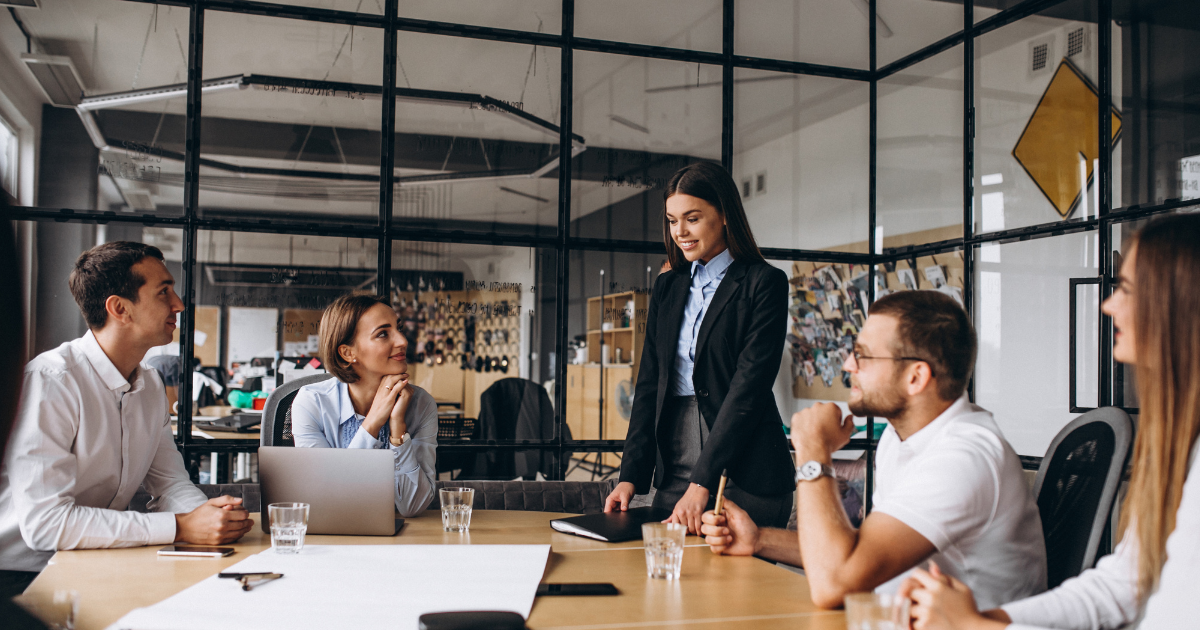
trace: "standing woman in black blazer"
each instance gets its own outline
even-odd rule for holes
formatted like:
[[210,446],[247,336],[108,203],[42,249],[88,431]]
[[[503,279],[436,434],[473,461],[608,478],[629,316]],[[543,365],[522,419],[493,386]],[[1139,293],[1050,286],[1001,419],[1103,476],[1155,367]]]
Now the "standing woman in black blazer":
[[712,505],[722,471],[728,470],[727,495],[748,511],[758,525],[785,527],[792,507],[793,467],[772,387],[780,367],[786,330],[788,283],[784,272],[766,263],[750,230],[735,182],[722,167],[702,161],[682,168],[668,182],[662,231],[672,270],[659,276],[653,288],[629,429],[625,442],[619,484],[605,501],[605,511],[625,510],[634,494],[647,494],[652,484],[657,490],[652,504],[674,510],[669,521],[686,525],[691,533],[699,533],[701,514]]

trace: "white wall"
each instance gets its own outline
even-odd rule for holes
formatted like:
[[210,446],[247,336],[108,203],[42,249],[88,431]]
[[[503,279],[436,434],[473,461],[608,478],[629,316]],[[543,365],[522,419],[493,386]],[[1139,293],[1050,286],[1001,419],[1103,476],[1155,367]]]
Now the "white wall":
[[862,103],[813,125],[803,127],[735,155],[733,174],[736,182],[751,181],[751,188],[755,187],[755,176],[766,174],[766,190],[743,200],[749,221],[760,246],[820,250],[867,241],[869,213],[869,104]]
[[[985,248],[977,256],[975,322],[981,342],[976,371],[976,401],[994,413],[1003,431],[1020,454],[1041,456],[1058,430],[1073,418],[1068,406],[1068,279],[1097,274],[1096,236],[1094,232]],[[888,235],[959,225],[962,220],[962,88],[961,47],[951,53],[922,64],[880,86],[879,222]],[[866,240],[866,220],[851,213],[830,213],[827,209],[853,207],[860,190],[865,208],[866,170],[851,150],[866,132],[865,104],[781,134],[765,134],[735,155],[735,179],[739,182],[759,172],[768,172],[768,192],[745,201],[757,237],[763,246],[825,248]],[[1067,47],[1066,33],[1082,24],[1037,17],[995,32],[980,43],[976,71],[980,83],[977,128],[977,176],[1003,172],[1003,184],[975,187],[994,230],[1059,220],[1059,216],[1010,153]],[[1078,404],[1086,406],[1096,401],[1098,294],[1079,289]],[[1030,40],[1056,37],[1050,72],[1032,76],[1027,71]],[[792,399],[786,352],[774,393],[784,418],[816,401]],[[1088,27],[1090,51],[1076,63],[1086,76],[1095,80],[1095,27]],[[1120,183],[1120,144],[1114,154],[1114,183]],[[1114,27],[1114,59],[1121,59],[1119,28]],[[1112,82],[1120,90],[1119,63]],[[790,263],[777,264],[791,276]]]

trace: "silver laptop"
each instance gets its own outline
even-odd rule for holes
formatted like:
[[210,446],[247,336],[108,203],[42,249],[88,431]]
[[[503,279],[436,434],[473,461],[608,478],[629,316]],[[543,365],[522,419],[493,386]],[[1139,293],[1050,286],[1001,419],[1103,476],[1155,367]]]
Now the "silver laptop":
[[258,450],[261,491],[261,519],[263,531],[269,534],[268,504],[284,502],[301,502],[310,504],[308,534],[329,535],[370,535],[391,536],[397,534],[405,521],[396,514],[394,503],[395,484],[393,452],[389,449],[353,449],[274,447],[263,446]]

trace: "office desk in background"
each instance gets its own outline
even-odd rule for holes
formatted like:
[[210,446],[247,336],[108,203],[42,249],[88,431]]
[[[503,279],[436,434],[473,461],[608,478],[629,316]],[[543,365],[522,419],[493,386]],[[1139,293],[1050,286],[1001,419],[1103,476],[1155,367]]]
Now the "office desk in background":
[[[260,442],[260,432],[256,430],[249,432],[232,432],[204,430],[193,427],[190,434],[194,440],[245,440],[251,450],[257,450],[253,443]],[[233,470],[230,481],[251,479],[250,452],[229,453],[233,460]],[[217,452],[211,452],[209,465],[210,483],[218,483],[219,462],[221,454]],[[210,421],[219,419],[219,416],[194,416],[193,420]],[[173,419],[171,423],[172,434],[178,434],[177,422]]]
[[[444,533],[436,510],[409,520],[400,534],[393,537],[308,536],[305,544],[550,544],[552,548],[543,582],[612,582],[622,593],[614,597],[542,597],[536,599],[527,626],[534,629],[591,630],[647,628],[737,628],[809,630],[845,630],[844,614],[840,611],[821,611],[812,606],[805,577],[756,558],[714,556],[698,537],[688,537],[680,581],[651,580],[646,576],[644,553],[640,541],[610,544],[555,532],[549,526],[550,519],[568,516],[556,513],[476,510],[469,534]],[[80,595],[78,630],[102,630],[132,610],[156,603],[270,546],[270,539],[257,527],[234,547],[239,551],[228,558],[157,558],[157,546],[129,549],[58,552],[28,591],[48,593],[56,589],[75,589]]]

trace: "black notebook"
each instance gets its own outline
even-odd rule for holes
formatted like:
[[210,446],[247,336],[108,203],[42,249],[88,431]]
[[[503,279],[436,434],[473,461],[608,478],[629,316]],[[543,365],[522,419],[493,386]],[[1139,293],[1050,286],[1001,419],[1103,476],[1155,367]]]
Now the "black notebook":
[[617,511],[606,513],[591,514],[550,521],[551,527],[556,531],[573,534],[607,542],[622,542],[632,540],[640,540],[642,536],[641,525],[648,522],[659,522],[671,517],[672,510],[664,508],[640,507],[621,512]]

